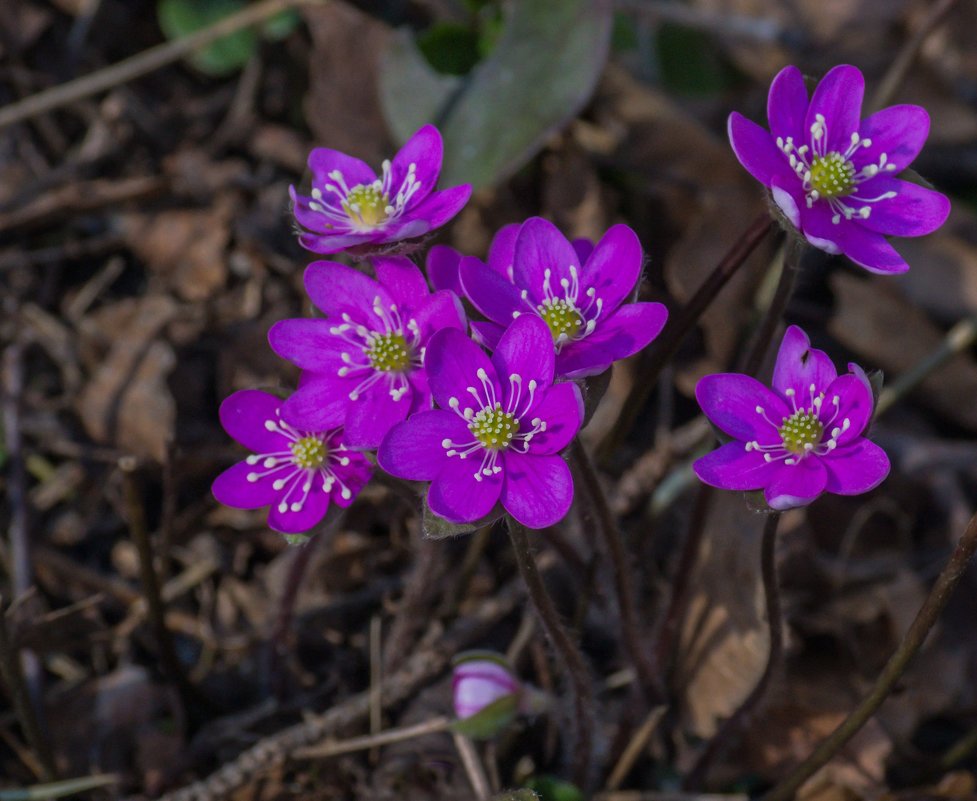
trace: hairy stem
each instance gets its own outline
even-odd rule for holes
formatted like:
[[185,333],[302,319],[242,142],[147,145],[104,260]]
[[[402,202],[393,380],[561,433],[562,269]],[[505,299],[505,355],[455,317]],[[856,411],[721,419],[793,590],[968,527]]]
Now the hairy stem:
[[669,321],[661,335],[649,347],[645,361],[646,367],[639,381],[635,383],[614,426],[601,443],[598,449],[599,459],[604,460],[633,426],[657,381],[658,376],[711,303],[774,226],[774,221],[766,211],[753,221],[749,227],[713,270],[686,305]]
[[635,601],[635,584],[634,575],[615,519],[599,481],[594,466],[581,441],[576,437],[571,450],[571,457],[584,488],[596,511],[597,527],[610,558],[615,591],[620,611],[622,634],[627,652],[637,672],[642,691],[649,700],[656,701],[661,699],[663,692],[660,679],[644,647],[644,639],[639,630]]
[[775,556],[776,534],[781,514],[773,513],[768,516],[763,530],[761,548],[761,573],[765,599],[769,636],[769,651],[766,665],[755,687],[734,713],[725,721],[697,760],[685,782],[687,789],[698,790],[705,784],[710,769],[717,759],[742,736],[759,704],[765,696],[771,680],[782,659],[783,649],[783,623]]
[[831,759],[862,727],[872,717],[888,696],[923,644],[965,571],[977,548],[977,514],[971,520],[903,639],[878,677],[871,691],[837,728],[784,780],[778,784],[763,797],[763,801],[790,801],[804,782]]
[[507,528],[521,576],[545,632],[558,655],[559,661],[569,680],[573,703],[573,717],[571,721],[573,734],[573,781],[579,787],[586,790],[590,782],[593,752],[592,743],[592,733],[595,727],[594,699],[590,676],[582,654],[567,632],[549,595],[537,567],[531,548],[526,528],[511,517],[507,515]]

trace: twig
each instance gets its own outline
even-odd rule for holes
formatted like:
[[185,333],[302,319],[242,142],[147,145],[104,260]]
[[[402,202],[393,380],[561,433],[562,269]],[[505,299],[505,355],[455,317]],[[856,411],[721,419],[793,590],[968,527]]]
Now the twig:
[[0,790],[0,801],[44,801],[71,796],[120,783],[120,777],[110,774],[100,774],[36,785],[21,789]]
[[775,672],[779,668],[783,651],[783,624],[775,555],[777,527],[781,516],[779,512],[768,515],[763,530],[761,548],[761,573],[765,599],[769,638],[769,650],[766,665],[755,687],[737,709],[723,724],[702,753],[690,772],[685,783],[686,789],[697,790],[704,786],[710,769],[716,760],[742,736],[759,704],[763,699]]
[[977,728],[974,728],[946,752],[940,760],[940,766],[945,770],[950,770],[969,757],[977,751]]
[[476,801],[487,801],[491,794],[491,788],[483,767],[471,741],[463,735],[457,732],[453,732],[453,740],[475,795]]
[[913,36],[905,44],[891,63],[871,99],[868,110],[877,111],[890,102],[903,82],[925,41],[956,4],[957,0],[938,0],[930,9],[928,14]]
[[666,706],[660,706],[653,708],[630,741],[615,765],[606,783],[606,790],[611,791],[617,790],[632,768],[635,762],[647,745],[667,710]]
[[593,465],[580,439],[576,437],[571,448],[571,457],[586,493],[597,512],[597,527],[611,561],[611,570],[620,613],[622,634],[628,654],[638,673],[641,689],[647,698],[657,700],[663,696],[660,679],[647,655],[644,645],[645,639],[639,631],[635,601],[635,583],[632,569],[621,539],[621,535],[604,493]]
[[126,508],[130,533],[138,554],[141,581],[147,606],[148,615],[154,634],[162,667],[170,681],[174,682],[181,695],[185,709],[188,713],[196,707],[201,699],[189,681],[179,661],[171,634],[165,620],[165,609],[158,578],[153,561],[153,553],[146,525],[142,501],[136,482],[135,474],[136,462],[130,456],[119,460],[119,466],[123,481]]
[[263,0],[226,17],[203,29],[181,38],[155,46],[115,64],[64,84],[50,88],[0,109],[0,130],[13,124],[89,97],[147,74],[179,60],[227,35],[259,24],[273,15],[302,4],[321,4],[326,0]]
[[671,359],[688,334],[711,303],[774,226],[773,220],[768,212],[764,211],[751,224],[713,270],[686,305],[670,319],[663,332],[650,346],[644,361],[647,366],[625,401],[617,421],[597,449],[598,458],[602,463],[634,424],[655,385],[660,372]]
[[291,756],[296,759],[320,759],[374,748],[444,731],[450,727],[452,722],[449,718],[441,716],[410,726],[391,729],[374,734],[297,749]]
[[899,376],[881,392],[876,408],[876,416],[881,415],[921,383],[933,371],[939,368],[955,355],[971,347],[977,340],[977,314],[960,321],[951,328],[940,345],[932,352]]
[[8,689],[15,713],[26,738],[38,759],[42,772],[42,778],[46,781],[53,781],[56,777],[55,764],[49,743],[44,736],[26,684],[18,651],[9,634],[6,621],[5,608],[0,597],[0,673]]
[[[369,714],[369,690],[358,694],[320,715],[266,737],[205,779],[163,796],[159,801],[224,801],[233,791],[256,777],[285,763],[290,756],[301,748],[312,746],[345,727],[363,723]],[[524,597],[520,581],[513,581],[481,605],[474,615],[459,619],[447,632],[433,638],[430,646],[417,649],[401,669],[386,678],[382,688],[384,705],[388,707],[401,702],[442,673],[456,654],[484,637],[487,630],[513,611]]]
[[837,728],[784,780],[763,796],[763,801],[789,801],[805,781],[832,758],[863,726],[875,713],[889,695],[925,641],[966,569],[977,548],[977,514],[971,520],[909,629],[877,679],[871,691]]
[[580,651],[567,632],[540,576],[525,527],[507,515],[507,528],[520,573],[543,628],[558,655],[560,664],[569,681],[573,703],[573,716],[571,722],[573,734],[573,779],[575,784],[586,791],[589,784],[592,770],[592,733],[595,727],[594,699],[589,672]]

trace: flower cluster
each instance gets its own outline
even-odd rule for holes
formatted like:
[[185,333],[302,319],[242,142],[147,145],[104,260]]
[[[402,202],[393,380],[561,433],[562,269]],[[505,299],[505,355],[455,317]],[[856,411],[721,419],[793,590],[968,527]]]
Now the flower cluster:
[[[637,352],[659,334],[667,315],[662,304],[634,302],[643,259],[636,234],[624,225],[613,226],[595,246],[585,239],[571,243],[550,223],[538,217],[501,229],[485,262],[439,245],[426,258],[427,277],[406,255],[411,241],[439,227],[459,211],[471,192],[469,186],[433,191],[441,166],[442,142],[435,128],[425,125],[376,177],[364,163],[335,151],[316,148],[308,159],[314,182],[311,196],[292,195],[303,246],[320,253],[350,252],[364,258],[363,269],[329,261],[314,261],[305,271],[305,290],[322,317],[279,321],[268,332],[273,351],[302,370],[297,388],[287,399],[252,390],[232,395],[221,408],[221,420],[229,434],[256,453],[217,478],[213,493],[222,502],[245,509],[270,505],[269,525],[286,533],[306,531],[321,521],[331,501],[347,506],[370,477],[372,451],[380,468],[401,479],[429,483],[426,502],[433,513],[453,523],[469,523],[506,513],[531,529],[553,525],[565,516],[573,500],[573,480],[561,453],[577,434],[584,416],[581,388],[574,381],[604,371],[615,361]],[[469,320],[463,301],[483,319]]]

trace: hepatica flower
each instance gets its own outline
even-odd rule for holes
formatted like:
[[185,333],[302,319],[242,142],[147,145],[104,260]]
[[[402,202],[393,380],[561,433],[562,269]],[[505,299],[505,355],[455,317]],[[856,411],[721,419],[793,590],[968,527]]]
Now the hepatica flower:
[[488,265],[468,256],[459,265],[460,282],[468,299],[490,322],[473,324],[473,328],[488,346],[493,348],[512,319],[531,314],[547,325],[556,359],[556,375],[563,377],[581,377],[604,372],[614,361],[630,356],[647,345],[662,330],[668,313],[660,303],[624,303],[632,294],[640,275],[643,254],[636,234],[627,226],[617,225],[608,230],[594,248],[584,240],[571,244],[552,223],[538,217],[527,220],[509,242],[499,246],[495,259],[491,253]]
[[309,530],[322,520],[331,502],[347,507],[369,480],[372,468],[363,456],[346,449],[341,430],[321,431],[299,430],[281,419],[282,399],[254,389],[235,392],[222,403],[219,414],[222,425],[229,435],[255,453],[220,474],[211,487],[216,500],[228,506],[244,509],[253,509],[270,506],[268,521],[270,527],[282,533],[301,533]]
[[291,424],[319,431],[343,425],[349,447],[376,448],[389,428],[415,411],[431,408],[431,397],[424,368],[424,352],[432,333],[445,328],[464,329],[465,321],[458,297],[447,291],[430,293],[419,269],[405,257],[379,257],[373,260],[377,280],[347,266],[330,262],[315,262],[306,269],[305,286],[314,304],[326,315],[326,319],[295,319],[278,322],[269,330],[269,341],[275,352],[306,371],[297,391],[284,403],[283,414]]
[[843,253],[856,264],[877,273],[900,273],[909,268],[884,235],[912,237],[927,234],[941,226],[949,213],[949,200],[941,193],[894,177],[910,165],[921,149],[929,132],[929,114],[916,105],[895,105],[861,119],[864,79],[858,68],[842,64],[827,72],[809,99],[802,75],[796,67],[788,66],[775,77],[769,92],[767,112],[770,132],[735,112],[729,116],[729,138],[738,160],[758,180],[767,186],[781,212],[814,246],[832,254]]
[[298,237],[302,246],[317,253],[330,254],[353,248],[371,248],[421,236],[443,225],[459,212],[471,194],[470,185],[462,185],[441,191],[434,191],[442,166],[443,148],[440,133],[430,124],[417,131],[391,161],[384,161],[379,176],[361,160],[327,148],[316,148],[310,154],[308,164],[312,174],[311,196],[299,195],[293,186],[290,190],[296,220],[306,230]]
[[825,491],[843,495],[857,495],[875,488],[889,473],[889,461],[884,451],[863,436],[873,412],[873,395],[866,376],[857,365],[848,365],[852,372],[839,376],[825,352],[811,348],[806,334],[794,325],[785,334],[775,365],[772,390],[745,374],[719,374],[703,377],[696,386],[696,398],[710,422],[734,440],[696,461],[692,468],[704,483],[730,490],[763,490],[767,504],[777,511],[808,504]]
[[536,316],[526,315],[514,321],[501,338],[491,359],[459,330],[444,330],[431,337],[426,356],[428,379],[438,409],[418,413],[391,429],[378,450],[378,463],[387,472],[408,480],[431,481],[427,502],[434,513],[454,523],[473,522],[489,514],[498,502],[518,521],[531,528],[543,528],[562,520],[571,505],[573,490],[569,469],[558,453],[570,442],[582,423],[583,405],[579,389],[571,382],[554,385],[554,353],[549,328]]

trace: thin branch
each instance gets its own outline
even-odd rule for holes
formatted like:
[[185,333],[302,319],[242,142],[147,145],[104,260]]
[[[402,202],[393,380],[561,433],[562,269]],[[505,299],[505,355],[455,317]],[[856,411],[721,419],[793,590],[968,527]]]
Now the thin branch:
[[705,749],[690,772],[685,783],[686,789],[699,790],[705,785],[711,767],[743,734],[764,697],[771,681],[782,660],[783,648],[783,623],[775,556],[776,534],[781,514],[773,513],[768,516],[763,529],[761,548],[761,573],[765,599],[769,638],[769,651],[765,668],[753,690],[731,716],[722,725]]
[[964,574],[977,548],[977,514],[971,520],[902,641],[878,677],[871,691],[837,728],[784,780],[778,784],[763,797],[762,801],[790,801],[804,782],[831,759],[872,717],[889,695],[924,643],[928,634],[935,624],[954,590]]
[[452,722],[449,718],[441,716],[414,725],[391,729],[373,734],[337,741],[330,741],[323,744],[297,749],[291,756],[296,759],[320,759],[374,748],[416,738],[421,736],[445,731],[450,727]]
[[573,780],[576,785],[585,790],[589,785],[593,759],[592,734],[596,727],[596,717],[594,711],[594,699],[590,675],[581,652],[566,630],[540,576],[530,545],[526,528],[512,518],[507,516],[507,528],[519,570],[544,630],[559,657],[559,661],[569,680],[573,703]]
[[326,0],[263,0],[226,17],[203,29],[181,38],[155,46],[115,64],[90,74],[38,93],[0,109],[0,130],[11,125],[92,96],[162,68],[232,33],[254,26],[283,11],[304,4],[321,4]]
[[474,792],[476,801],[488,801],[491,792],[491,788],[483,766],[471,741],[466,736],[454,731],[453,736],[454,743],[460,757],[467,776]]

